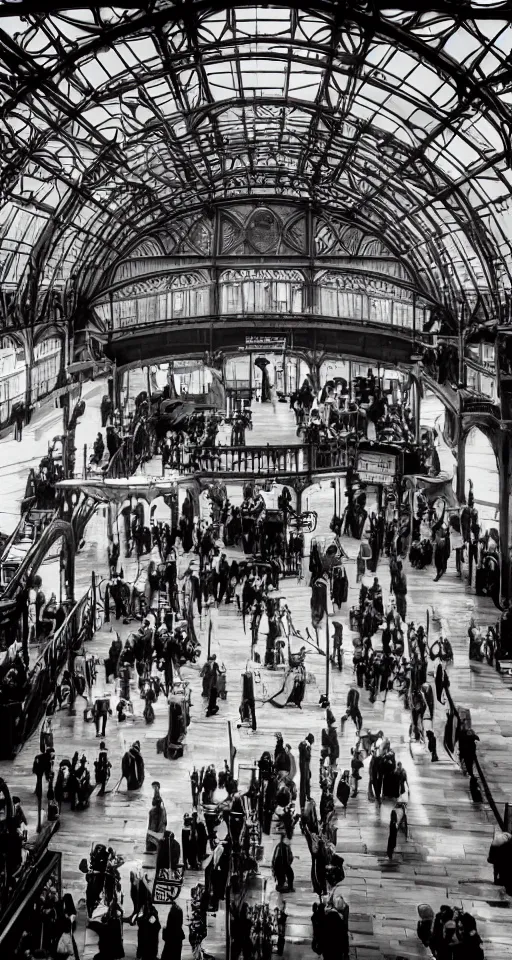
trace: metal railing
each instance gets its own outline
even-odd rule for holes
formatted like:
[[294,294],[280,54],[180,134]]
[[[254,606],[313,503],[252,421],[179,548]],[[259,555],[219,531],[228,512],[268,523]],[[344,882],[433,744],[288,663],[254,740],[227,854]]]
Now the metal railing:
[[[12,594],[13,586],[18,584],[25,570],[31,565],[34,554],[38,551],[41,535],[58,519],[59,513],[58,509],[39,511],[38,524],[29,516],[34,508],[34,504],[21,518],[19,523],[4,548],[0,562],[0,582],[5,591],[2,597]],[[9,557],[10,552],[23,537],[26,527],[30,527],[33,522],[32,541],[25,554],[17,560]],[[6,572],[9,568],[12,573],[11,579],[6,580]]]
[[92,636],[96,627],[96,601],[94,584],[90,586],[86,593],[72,608],[61,626],[47,641],[29,673],[30,690],[23,705],[23,722],[19,730],[17,747],[21,747],[36,729],[54,696],[59,674],[66,665],[70,653],[79,651]]
[[[487,801],[492,811],[498,825],[501,831],[506,831],[505,819],[500,813],[497,805],[492,795],[487,779],[475,752],[474,764],[484,791]],[[444,688],[447,701],[449,705],[451,714],[457,718],[460,724],[460,715],[451,695],[449,687],[446,683]],[[450,719],[446,722],[450,723]]]
[[178,468],[181,473],[202,473],[241,474],[251,476],[274,476],[278,473],[283,474],[310,474],[347,468],[347,451],[335,442],[331,442],[324,445],[274,445],[242,446],[184,447]]

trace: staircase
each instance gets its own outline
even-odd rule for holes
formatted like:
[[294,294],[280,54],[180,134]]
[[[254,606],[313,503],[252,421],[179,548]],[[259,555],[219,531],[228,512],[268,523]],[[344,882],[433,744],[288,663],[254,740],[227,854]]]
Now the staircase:
[[43,509],[32,506],[23,514],[15,530],[5,545],[0,560],[0,586],[4,591],[32,548],[39,538],[43,530],[48,527],[57,514],[53,508]]

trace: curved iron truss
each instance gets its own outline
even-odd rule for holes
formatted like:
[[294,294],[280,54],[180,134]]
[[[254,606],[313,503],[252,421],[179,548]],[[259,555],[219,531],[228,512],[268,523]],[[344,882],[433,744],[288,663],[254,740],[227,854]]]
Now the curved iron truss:
[[496,320],[506,308],[512,271],[511,238],[512,2],[402,3],[393,11],[380,0],[267,5],[161,1],[104,8],[25,1],[0,6],[0,279],[4,313],[21,323],[34,323],[49,315],[54,304],[67,316],[98,289],[99,278],[137,244],[156,237],[185,212],[208,217],[217,206],[250,199],[272,202],[279,198],[381,239],[414,279],[418,291],[455,318],[464,302],[465,316]]

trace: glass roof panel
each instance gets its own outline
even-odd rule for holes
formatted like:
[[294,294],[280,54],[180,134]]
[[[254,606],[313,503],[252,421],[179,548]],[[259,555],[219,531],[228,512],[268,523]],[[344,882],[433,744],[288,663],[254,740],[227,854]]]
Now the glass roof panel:
[[[50,210],[73,210],[69,224],[49,245],[45,282],[72,270],[72,262],[108,246],[114,234],[120,254],[144,222],[153,229],[185,206],[237,197],[255,190],[323,202],[365,225],[386,221],[391,235],[395,216],[402,219],[400,243],[415,264],[434,262],[432,231],[435,223],[460,224],[457,244],[441,237],[442,249],[460,288],[486,283],[488,256],[503,257],[505,276],[512,262],[509,235],[495,201],[510,197],[508,158],[501,168],[509,140],[512,91],[500,75],[512,44],[512,24],[473,5],[458,7],[456,19],[448,12],[414,13],[376,8],[370,22],[362,8],[354,7],[346,23],[334,1],[315,7],[230,6],[211,11],[193,0],[187,2],[187,17],[171,0],[159,0],[155,8],[99,8],[3,18],[1,26],[9,38],[13,56],[8,68],[15,82],[1,85],[4,209],[15,196],[23,200],[36,237]],[[425,281],[433,290],[438,280],[438,266]],[[291,109],[292,100],[304,101],[304,109]],[[472,242],[476,226],[485,243]],[[110,209],[119,211],[107,231]],[[20,275],[20,259],[8,275]],[[86,209],[89,225],[85,234],[82,213]]]

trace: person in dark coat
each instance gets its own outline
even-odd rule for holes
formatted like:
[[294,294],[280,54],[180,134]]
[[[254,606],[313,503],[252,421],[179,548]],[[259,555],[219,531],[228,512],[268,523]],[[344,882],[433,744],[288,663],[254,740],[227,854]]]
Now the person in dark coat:
[[398,829],[397,814],[395,810],[392,810],[390,818],[389,831],[387,846],[387,855],[389,859],[392,859],[394,852],[396,848]]
[[350,793],[350,771],[346,768],[342,774],[337,786],[336,795],[338,800],[342,805],[345,811],[345,813]]
[[474,766],[476,758],[476,743],[480,738],[471,728],[467,730],[462,727],[459,731],[459,751],[461,760],[467,773],[470,778],[474,776]]
[[278,733],[276,736],[276,745],[274,755],[274,765],[276,772],[283,771],[289,774],[291,765],[290,757],[285,748],[284,742],[282,734]]
[[437,753],[437,740],[435,735],[433,731],[427,729],[426,734],[428,750],[431,755],[431,762],[436,762],[440,760]]
[[140,741],[135,741],[130,748],[124,755],[122,761],[122,778],[126,778],[128,790],[133,790],[140,789],[144,781],[145,772],[144,767],[144,762],[140,750]]
[[180,906],[176,903],[172,903],[169,910],[165,926],[162,931],[162,938],[164,942],[164,947],[161,956],[161,960],[181,960],[182,946],[185,935],[183,929],[183,912]]
[[311,762],[311,749],[314,742],[314,737],[310,732],[306,737],[299,745],[299,759],[300,781],[300,789],[299,793],[301,810],[305,808],[306,800],[310,799],[311,770],[310,766]]
[[157,960],[158,956],[159,942],[159,934],[161,927],[158,912],[151,902],[148,899],[144,904],[142,912],[137,918],[136,923],[138,928],[137,945],[137,960]]
[[327,902],[322,931],[322,955],[325,960],[346,960],[349,956],[349,945],[348,928],[349,906],[338,893],[332,903]]
[[169,870],[174,871],[179,866],[181,855],[181,847],[172,831],[165,830],[163,837],[158,843],[156,867],[156,877],[161,870]]
[[293,857],[290,842],[284,838],[281,838],[274,851],[272,861],[272,868],[276,884],[276,890],[279,892],[294,892],[294,872],[292,867]]

